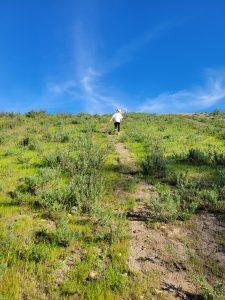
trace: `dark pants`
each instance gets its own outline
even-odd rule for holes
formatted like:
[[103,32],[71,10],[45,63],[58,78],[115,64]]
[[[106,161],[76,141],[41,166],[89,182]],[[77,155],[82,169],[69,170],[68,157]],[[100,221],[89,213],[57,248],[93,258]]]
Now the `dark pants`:
[[117,131],[120,132],[120,122],[115,122],[114,125],[115,126],[115,130],[119,130]]

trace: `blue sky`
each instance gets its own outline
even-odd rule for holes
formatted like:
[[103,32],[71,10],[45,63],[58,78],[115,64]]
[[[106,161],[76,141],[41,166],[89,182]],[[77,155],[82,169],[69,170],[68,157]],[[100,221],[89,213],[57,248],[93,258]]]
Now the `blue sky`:
[[46,109],[49,113],[62,112],[81,112],[98,113],[111,112],[118,106],[127,111],[139,111],[155,113],[210,111],[216,108],[225,109],[225,0],[183,0],[112,0],[0,0],[0,111],[12,111],[25,112],[32,109]]

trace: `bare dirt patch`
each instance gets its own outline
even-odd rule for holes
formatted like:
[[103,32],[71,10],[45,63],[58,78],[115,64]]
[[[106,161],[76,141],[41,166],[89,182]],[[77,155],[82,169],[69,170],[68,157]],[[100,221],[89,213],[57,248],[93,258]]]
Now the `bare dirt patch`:
[[114,144],[116,152],[118,153],[118,162],[121,168],[121,172],[127,174],[125,173],[131,174],[136,173],[138,172],[138,168],[136,164],[136,162],[134,158],[127,149],[122,142],[118,142]]
[[[195,263],[191,261],[192,257],[201,262],[202,268],[207,269],[207,263],[212,259],[221,266],[225,263],[225,253],[224,248],[217,243],[216,237],[219,233],[224,232],[225,228],[217,218],[215,214],[204,212],[185,222],[181,222],[177,221],[169,224],[156,224],[156,228],[152,228],[148,223],[150,213],[147,203],[150,196],[158,196],[153,187],[143,180],[139,181],[134,196],[137,204],[136,208],[131,211],[127,214],[128,218],[131,238],[130,243],[130,250],[128,262],[131,272],[138,274],[143,277],[148,276],[149,272],[154,271],[158,272],[162,292],[161,299],[203,299],[199,294],[199,287],[193,275],[195,270]],[[114,145],[120,157],[120,164],[125,165],[128,170],[138,170],[134,159],[125,147],[123,143],[119,142]]]
[[[144,221],[129,221],[132,238],[130,242],[130,253],[128,261],[131,271],[140,273],[144,276],[148,274],[151,270],[158,271],[160,274],[161,287],[164,292],[165,299],[172,299],[177,297],[183,299],[190,299],[191,295],[198,295],[199,289],[193,276],[195,266],[191,261],[191,257],[195,257],[196,261],[200,259],[203,268],[207,269],[207,265],[212,258],[217,264],[224,266],[225,252],[219,246],[215,239],[215,235],[224,231],[224,227],[219,222],[214,214],[207,213],[203,213],[198,216],[195,216],[185,224],[182,222],[176,222],[169,224],[164,224],[156,229],[149,227]],[[210,271],[208,275],[210,278]]]

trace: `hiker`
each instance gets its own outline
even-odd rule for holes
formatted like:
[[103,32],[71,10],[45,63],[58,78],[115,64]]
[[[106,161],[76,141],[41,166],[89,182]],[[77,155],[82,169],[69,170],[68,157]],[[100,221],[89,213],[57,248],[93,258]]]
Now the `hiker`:
[[113,115],[111,119],[111,121],[114,121],[115,131],[116,134],[116,130],[118,135],[120,132],[120,124],[123,118],[122,113],[122,111],[118,108],[117,108],[115,113]]

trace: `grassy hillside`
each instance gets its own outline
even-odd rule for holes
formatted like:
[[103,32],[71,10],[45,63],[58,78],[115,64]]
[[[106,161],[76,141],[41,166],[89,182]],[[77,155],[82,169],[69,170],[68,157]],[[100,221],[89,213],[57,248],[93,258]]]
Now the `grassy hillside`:
[[[225,299],[224,285],[225,279],[225,116],[221,114],[170,115],[127,114],[124,118],[121,135],[113,135],[113,124],[109,122],[110,115],[92,116],[87,114],[71,115],[62,114],[48,115],[41,111],[27,113],[26,115],[8,114],[1,114],[0,119],[0,299],[173,299],[177,297],[181,299]],[[180,282],[186,281],[187,285],[181,287]],[[145,247],[145,255],[139,256]]]

